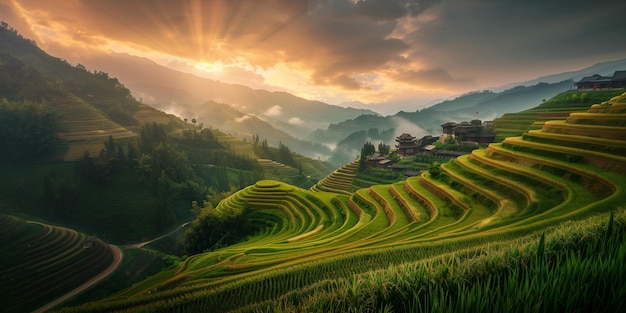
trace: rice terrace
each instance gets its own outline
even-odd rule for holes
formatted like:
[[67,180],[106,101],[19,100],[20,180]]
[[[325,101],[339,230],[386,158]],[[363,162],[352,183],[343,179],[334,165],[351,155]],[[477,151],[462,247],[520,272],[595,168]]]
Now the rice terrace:
[[178,1],[0,1],[0,312],[110,313],[115,312],[315,313],[574,312],[626,312],[626,43],[624,39],[626,1],[558,3],[546,1],[333,0],[279,1],[182,0]]
[[63,309],[63,312],[195,312],[209,310],[216,312],[549,312],[557,311],[614,312],[624,310],[626,238],[626,93],[557,121],[545,121],[542,128],[529,131],[433,167],[417,176],[399,182],[354,189],[351,181],[356,178],[357,164],[353,163],[338,169],[309,190],[273,180],[261,180],[222,200],[212,213],[221,216],[245,216],[248,220],[263,224],[261,231],[241,242],[188,257],[180,265],[164,271],[100,301]]

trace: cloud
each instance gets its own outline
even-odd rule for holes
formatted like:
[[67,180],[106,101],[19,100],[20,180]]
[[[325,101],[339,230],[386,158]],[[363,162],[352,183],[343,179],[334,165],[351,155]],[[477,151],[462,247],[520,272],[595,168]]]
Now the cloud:
[[244,115],[235,119],[235,122],[239,123],[243,122],[247,120],[252,117],[249,115]]
[[307,79],[294,83],[301,93],[316,94],[311,88],[324,87],[351,100],[368,95],[372,97],[397,92],[397,82],[420,88],[443,88],[449,93],[476,87],[481,88],[553,73],[556,69],[571,70],[626,55],[626,41],[620,39],[626,24],[623,14],[626,9],[626,1],[609,0],[600,5],[596,2],[573,0],[564,5],[556,1],[478,0],[466,1],[412,0],[200,0],[158,1],[149,0],[103,1],[77,0],[72,1],[6,0],[0,6],[0,15],[27,37],[35,39],[44,49],[50,47],[71,54],[77,47],[135,53],[211,64],[218,62],[224,65],[222,73],[213,73],[216,79],[260,87],[268,83],[262,76],[278,68],[287,69]]
[[[359,75],[379,68],[409,48],[401,39],[391,37],[398,19],[407,16],[411,16],[432,5],[432,1],[334,0],[330,1],[278,0],[269,1],[223,0],[203,0],[167,1],[136,0],[120,2],[83,0],[64,3],[58,6],[33,0],[25,0],[20,2],[25,11],[38,18],[39,23],[49,22],[48,31],[67,34],[66,40],[85,45],[104,45],[108,41],[112,45],[127,45],[139,50],[144,49],[202,62],[221,62],[225,64],[232,64],[243,58],[253,66],[271,67],[281,63],[287,63],[309,73],[313,84],[333,86],[349,90],[368,89],[367,85],[354,78]],[[248,75],[248,79],[258,84],[261,78]],[[242,74],[241,69],[232,68],[228,69]]]
[[400,0],[360,0],[356,2],[356,8],[358,13],[372,18],[376,20],[394,20],[408,15],[415,16],[422,12],[429,7],[439,1],[422,1]]
[[288,120],[289,125],[290,124],[295,125],[301,125],[305,122],[303,120],[297,117],[293,117]]
[[273,117],[278,116],[280,116],[282,113],[282,107],[278,105],[274,105],[263,113],[264,115]]
[[429,68],[443,68],[459,77],[472,77],[482,85],[491,84],[501,84],[510,78],[518,81],[556,72],[555,68],[566,70],[573,70],[612,58],[622,58],[626,53],[626,40],[616,40],[618,34],[612,30],[626,29],[626,22],[622,12],[626,11],[626,1],[611,1],[599,6],[595,2],[583,1],[570,1],[567,6],[555,1],[477,0],[475,1],[445,2],[433,7],[429,14],[435,17],[427,21],[411,20],[413,32],[407,33],[403,39],[412,47],[410,57],[428,61]]
[[[417,138],[421,138],[424,136],[429,135],[429,133],[414,123],[406,119],[398,117],[393,117],[392,119],[395,124],[396,133],[408,133]],[[388,142],[393,142],[395,138],[391,138]]]
[[469,78],[452,78],[449,73],[442,69],[435,69],[431,70],[411,70],[399,72],[390,76],[393,80],[420,87],[426,89],[444,89],[448,88],[469,89],[477,87],[476,82]]

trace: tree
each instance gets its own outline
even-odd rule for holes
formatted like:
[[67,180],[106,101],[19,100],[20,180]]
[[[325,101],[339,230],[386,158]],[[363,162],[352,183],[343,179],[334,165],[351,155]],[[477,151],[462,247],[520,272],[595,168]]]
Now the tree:
[[138,163],[137,156],[137,152],[135,146],[135,145],[129,143],[127,146],[127,167],[131,169],[135,169]]
[[378,145],[378,152],[384,155],[385,155],[389,154],[390,150],[390,145],[386,145],[385,143],[381,142]]
[[247,186],[246,178],[242,170],[240,168],[238,175],[239,184],[239,188],[242,189]]
[[4,153],[0,154],[0,159],[7,158],[14,160],[26,160],[38,158],[41,159],[52,156],[54,144],[57,140],[54,134],[57,128],[56,115],[45,108],[45,104],[34,103],[29,101],[16,102],[3,99],[0,102],[0,145]]
[[428,170],[433,178],[437,178],[441,175],[441,171],[440,167],[442,165],[438,162],[433,162],[428,168]]
[[294,167],[296,166],[292,153],[288,146],[285,145],[281,143],[279,143],[279,148],[277,161],[280,163]]
[[363,146],[361,150],[361,153],[359,163],[359,167],[358,171],[362,172],[363,171],[367,168],[367,157],[375,152],[375,147],[372,143],[368,141]]

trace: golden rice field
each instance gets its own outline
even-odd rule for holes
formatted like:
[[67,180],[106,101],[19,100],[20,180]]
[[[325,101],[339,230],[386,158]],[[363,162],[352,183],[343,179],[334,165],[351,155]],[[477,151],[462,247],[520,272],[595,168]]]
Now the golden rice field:
[[[360,284],[375,284],[363,278],[374,271],[418,265],[443,255],[478,254],[526,238],[536,239],[538,234],[572,221],[581,220],[606,212],[621,212],[626,201],[626,158],[623,153],[626,146],[625,130],[626,94],[607,102],[592,106],[588,112],[559,117],[560,121],[545,121],[542,127],[518,137],[512,137],[441,165],[438,172],[429,171],[394,184],[373,186],[349,192],[355,174],[355,164],[349,164],[337,170],[309,190],[271,180],[263,180],[232,195],[217,206],[217,212],[239,212],[245,207],[276,223],[243,242],[216,250],[188,257],[181,266],[167,270],[111,297],[101,301],[67,309],[68,312],[137,312],[254,311],[260,308],[289,312],[307,311],[305,304],[318,299],[308,292],[309,288],[326,289],[325,303],[336,303],[335,310],[352,307],[356,311],[367,311],[367,307],[349,306],[359,295],[350,293],[350,287],[336,287],[347,281]],[[400,272],[386,271],[383,278],[376,283],[379,288]],[[376,298],[387,298],[384,289],[371,289]],[[543,238],[538,249],[543,255]]]

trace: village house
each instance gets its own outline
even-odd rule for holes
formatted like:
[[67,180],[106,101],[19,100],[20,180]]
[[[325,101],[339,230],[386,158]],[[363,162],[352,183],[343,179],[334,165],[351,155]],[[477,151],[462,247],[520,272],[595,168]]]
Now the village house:
[[384,167],[389,164],[390,160],[388,160],[388,156],[376,152],[366,157],[367,164],[371,167],[378,168]]
[[442,134],[439,141],[445,143],[474,142],[484,144],[493,142],[495,138],[495,132],[490,121],[483,122],[480,120],[476,119],[469,122],[463,122],[458,124],[453,122],[448,122],[441,125],[442,129]]
[[590,76],[584,77],[579,81],[574,83],[578,90],[587,90],[610,89],[621,89],[626,88],[626,70],[614,72],[613,76],[603,76],[596,74]]
[[403,133],[394,140],[398,143],[396,146],[397,149],[396,154],[403,156],[408,156],[416,154],[418,147],[417,143],[416,138],[408,133]]

